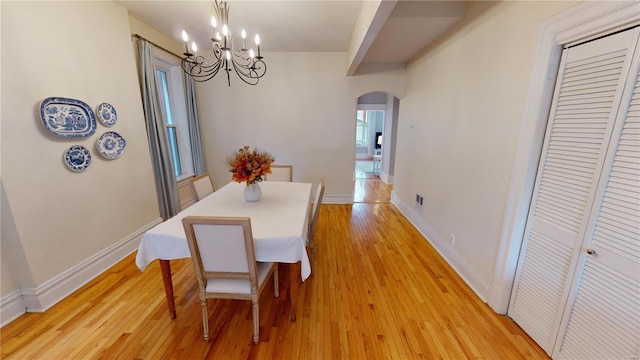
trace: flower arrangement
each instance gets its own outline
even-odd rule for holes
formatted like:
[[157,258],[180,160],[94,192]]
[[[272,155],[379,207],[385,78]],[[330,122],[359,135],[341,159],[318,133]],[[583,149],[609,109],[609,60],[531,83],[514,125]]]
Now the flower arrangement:
[[226,161],[230,167],[228,171],[232,173],[232,180],[233,180],[239,183],[246,182],[246,186],[262,181],[265,174],[271,173],[271,165],[274,161],[273,156],[267,152],[256,149],[250,150],[249,146],[244,146],[230,156],[227,157]]

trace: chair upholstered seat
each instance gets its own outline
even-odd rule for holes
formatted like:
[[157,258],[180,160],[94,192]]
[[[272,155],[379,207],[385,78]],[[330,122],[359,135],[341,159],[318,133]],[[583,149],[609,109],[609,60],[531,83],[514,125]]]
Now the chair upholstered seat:
[[[251,282],[247,279],[208,279],[206,286],[206,291],[209,293],[225,293],[244,294],[251,295]],[[265,263],[257,262],[258,278],[258,284],[262,284],[269,275],[274,263]]]

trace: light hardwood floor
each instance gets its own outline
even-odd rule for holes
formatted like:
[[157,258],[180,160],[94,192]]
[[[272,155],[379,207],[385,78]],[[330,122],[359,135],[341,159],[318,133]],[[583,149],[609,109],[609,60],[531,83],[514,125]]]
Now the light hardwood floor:
[[[354,172],[354,197],[353,199],[354,203],[388,203],[391,199],[391,193],[393,186],[385,183],[377,176],[370,172],[366,172],[361,169],[365,168],[358,165],[361,162],[357,161]],[[367,166],[367,167],[373,169],[373,164]]]
[[421,358],[468,359],[546,359],[545,353],[510,319],[496,314],[480,300],[393,205],[388,203],[363,203],[351,205],[322,205],[317,232],[314,274],[300,286],[296,323],[289,321],[286,295],[289,284],[287,265],[280,264],[280,298],[273,298],[273,290],[266,289],[260,299],[260,344],[253,345],[250,301],[209,300],[211,342],[203,342],[200,308],[195,277],[190,260],[172,261],[178,319],[171,320],[167,310],[159,267],[157,261],[144,272],[137,270],[132,255],[43,314],[26,314],[0,330],[1,359],[248,359],[416,359]]
[[377,178],[358,178],[354,180],[354,203],[388,203],[391,199],[391,193],[393,186],[385,184],[383,181]]

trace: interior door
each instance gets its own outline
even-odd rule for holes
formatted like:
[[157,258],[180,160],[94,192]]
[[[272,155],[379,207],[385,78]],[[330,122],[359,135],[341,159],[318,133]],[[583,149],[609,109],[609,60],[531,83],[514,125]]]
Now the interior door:
[[632,76],[626,87],[604,169],[610,169],[608,173],[604,171],[592,210],[585,245],[580,257],[583,270],[581,276],[576,277],[572,286],[575,300],[568,303],[554,354],[554,358],[569,359],[640,359],[640,192],[640,72],[639,57],[640,47],[636,45]]
[[589,238],[588,225],[596,192],[599,182],[631,65],[638,33],[635,29],[567,49],[563,53],[551,111],[536,180],[508,313],[548,354],[552,353],[558,336],[565,308],[568,303],[573,303],[570,292],[572,281],[581,276],[582,267],[578,266],[579,260],[584,259],[583,243]]

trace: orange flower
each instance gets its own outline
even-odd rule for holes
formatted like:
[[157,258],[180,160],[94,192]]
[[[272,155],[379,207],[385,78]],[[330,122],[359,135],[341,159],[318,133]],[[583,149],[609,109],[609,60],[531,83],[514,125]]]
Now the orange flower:
[[229,170],[232,174],[232,180],[240,183],[242,182],[246,182],[247,186],[257,182],[263,181],[263,176],[266,174],[271,173],[271,165],[274,161],[273,156],[267,152],[256,149],[250,151],[248,146],[244,146],[237,151],[232,155],[227,157],[226,160],[229,166]]

